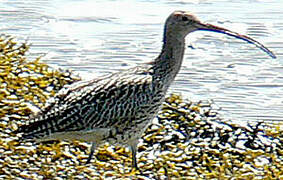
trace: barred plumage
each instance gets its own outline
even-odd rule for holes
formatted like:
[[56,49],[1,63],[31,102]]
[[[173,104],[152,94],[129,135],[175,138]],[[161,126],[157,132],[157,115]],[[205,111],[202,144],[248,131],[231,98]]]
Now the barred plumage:
[[255,45],[275,58],[275,55],[260,43],[250,38],[225,29],[208,24],[201,23],[195,16],[188,12],[182,11],[174,11],[168,18],[165,25],[163,44],[162,52],[153,62],[106,76],[93,79],[93,80],[77,82],[62,89],[53,98],[48,101],[46,105],[37,116],[32,119],[25,125],[20,127],[16,132],[22,134],[22,139],[31,139],[41,141],[57,139],[78,140],[93,142],[90,155],[87,162],[89,162],[97,144],[100,144],[107,141],[113,144],[131,145],[133,160],[133,167],[137,168],[136,157],[136,146],[139,138],[157,113],[165,97],[167,90],[179,71],[182,63],[185,44],[185,36],[191,32],[198,30],[205,30],[223,33],[246,41]]
[[117,126],[122,126],[126,123],[129,123],[131,128],[137,126],[145,120],[154,116],[161,103],[165,93],[160,89],[156,89],[156,87],[153,83],[151,74],[148,67],[138,67],[93,80],[82,82],[78,82],[68,86],[63,89],[53,98],[47,102],[47,104],[40,114],[35,120],[30,122],[26,125],[21,127],[19,131],[25,132],[23,138],[43,137],[47,139],[52,134],[56,132],[77,131],[98,128],[109,128]]

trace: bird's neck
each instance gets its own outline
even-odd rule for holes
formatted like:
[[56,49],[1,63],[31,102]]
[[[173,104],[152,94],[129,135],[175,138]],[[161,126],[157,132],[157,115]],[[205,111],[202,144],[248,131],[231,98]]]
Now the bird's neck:
[[154,66],[154,79],[161,81],[162,81],[163,84],[165,89],[167,89],[173,81],[175,77],[179,71],[180,70],[183,59],[185,43],[185,39],[182,37],[177,37],[176,34],[172,33],[166,33],[166,30],[164,34],[163,45],[162,50],[159,56],[155,59]]

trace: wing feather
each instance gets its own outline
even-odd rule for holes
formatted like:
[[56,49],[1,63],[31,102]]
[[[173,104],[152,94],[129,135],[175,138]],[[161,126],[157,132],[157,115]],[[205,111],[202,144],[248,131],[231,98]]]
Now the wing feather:
[[[44,137],[56,132],[75,131],[85,130],[95,128],[106,128],[124,123],[133,119],[137,116],[137,113],[143,111],[144,106],[148,108],[150,103],[152,103],[151,97],[153,92],[152,85],[152,77],[148,69],[138,68],[132,70],[121,72],[89,81],[78,82],[72,85],[70,85],[59,91],[55,97],[49,101],[41,113],[25,125],[22,126],[16,131],[24,133],[22,137],[30,139]],[[147,112],[143,112],[139,114],[146,113]]]

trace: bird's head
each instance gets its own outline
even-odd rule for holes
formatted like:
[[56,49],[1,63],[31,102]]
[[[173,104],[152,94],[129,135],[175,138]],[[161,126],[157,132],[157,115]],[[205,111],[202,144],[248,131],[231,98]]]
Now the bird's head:
[[179,38],[183,39],[190,33],[199,30],[209,31],[226,34],[227,35],[243,40],[254,45],[259,48],[265,52],[270,56],[273,58],[277,57],[267,48],[263,45],[257,41],[245,35],[243,35],[221,27],[206,23],[202,23],[197,17],[190,12],[184,11],[174,11],[167,19],[165,24],[165,28],[164,41],[166,41],[166,38],[174,37],[175,39],[179,39]]
[[192,14],[192,13],[184,11],[174,11],[167,19],[165,27],[167,32],[174,33],[174,36],[179,36],[183,38],[188,34],[191,32],[195,31],[198,29],[197,25],[201,23],[200,22],[197,18],[197,17]]

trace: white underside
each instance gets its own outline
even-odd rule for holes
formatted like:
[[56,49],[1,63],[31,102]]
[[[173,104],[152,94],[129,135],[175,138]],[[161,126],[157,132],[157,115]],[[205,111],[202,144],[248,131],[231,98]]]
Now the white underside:
[[78,131],[60,132],[54,133],[48,136],[43,137],[43,138],[37,139],[34,141],[39,142],[53,140],[77,140],[91,142],[98,142],[102,140],[109,131],[109,129],[103,128],[96,128],[96,129],[85,131]]

